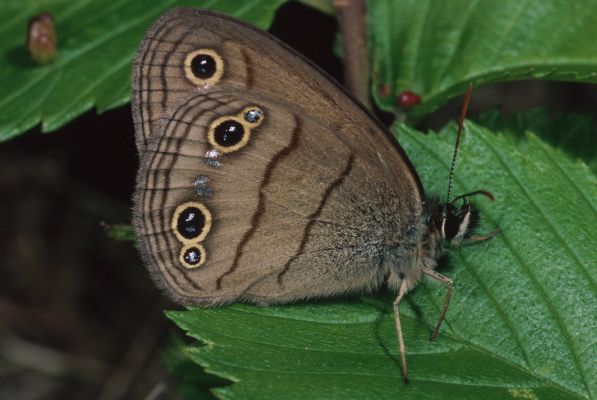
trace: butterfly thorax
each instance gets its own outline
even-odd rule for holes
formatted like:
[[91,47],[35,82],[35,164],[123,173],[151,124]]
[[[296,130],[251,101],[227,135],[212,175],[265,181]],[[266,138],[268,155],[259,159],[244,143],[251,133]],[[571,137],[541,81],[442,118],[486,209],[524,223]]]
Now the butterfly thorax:
[[419,224],[413,230],[413,235],[409,243],[402,243],[399,249],[391,249],[387,266],[390,271],[387,281],[389,287],[397,290],[403,280],[407,281],[407,290],[412,290],[421,279],[423,269],[436,269],[439,258],[443,256],[445,245],[458,246],[465,240],[470,238],[479,222],[479,212],[471,203],[465,201],[459,208],[451,203],[442,203],[436,198],[432,197],[425,201]]

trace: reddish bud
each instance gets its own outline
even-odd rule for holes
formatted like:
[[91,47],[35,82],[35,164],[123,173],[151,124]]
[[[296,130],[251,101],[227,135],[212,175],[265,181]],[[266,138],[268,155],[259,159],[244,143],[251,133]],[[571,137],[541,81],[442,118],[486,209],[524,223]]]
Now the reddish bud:
[[421,103],[421,97],[415,93],[411,91],[403,91],[398,97],[397,101],[399,106],[405,109],[409,109]]
[[27,38],[27,49],[32,59],[39,64],[46,64],[50,62],[55,58],[57,50],[57,44],[53,18],[49,13],[44,12],[30,19],[28,27]]

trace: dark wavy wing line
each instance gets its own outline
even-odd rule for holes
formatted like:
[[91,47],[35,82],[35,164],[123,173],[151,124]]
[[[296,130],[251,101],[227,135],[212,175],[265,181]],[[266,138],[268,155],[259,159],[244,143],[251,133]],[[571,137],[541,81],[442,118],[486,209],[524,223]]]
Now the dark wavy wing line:
[[294,116],[295,127],[294,127],[290,143],[278,152],[274,156],[267,165],[264,175],[259,188],[259,196],[258,205],[256,210],[252,217],[250,229],[246,231],[237,248],[233,262],[231,267],[218,278],[216,282],[216,288],[220,291],[224,277],[234,272],[242,256],[244,248],[257,229],[261,218],[265,210],[265,194],[264,189],[270,182],[273,171],[281,161],[286,157],[298,146],[300,134],[303,126],[297,116]]
[[351,153],[346,166],[338,178],[333,181],[326,189],[316,211],[309,216],[309,221],[305,227],[301,241],[298,249],[294,256],[293,256],[287,261],[282,270],[277,277],[278,284],[282,285],[283,276],[286,274],[294,260],[302,255],[308,241],[312,229],[317,219],[318,219],[334,189],[341,185],[352,169],[354,161],[354,154]]

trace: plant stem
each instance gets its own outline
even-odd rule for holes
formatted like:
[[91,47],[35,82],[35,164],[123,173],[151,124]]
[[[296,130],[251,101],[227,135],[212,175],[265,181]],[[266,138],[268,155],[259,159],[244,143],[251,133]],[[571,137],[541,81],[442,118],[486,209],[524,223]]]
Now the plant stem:
[[366,11],[365,0],[334,0],[333,4],[336,10],[338,17],[342,39],[345,63],[345,80],[348,88],[356,98],[364,104],[367,108],[371,109],[371,105],[369,93],[369,57],[367,49],[366,22]]

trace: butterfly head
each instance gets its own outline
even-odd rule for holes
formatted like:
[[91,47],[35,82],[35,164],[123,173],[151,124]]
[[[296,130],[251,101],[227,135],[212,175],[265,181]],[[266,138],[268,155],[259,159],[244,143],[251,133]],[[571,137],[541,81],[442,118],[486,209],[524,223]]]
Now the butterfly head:
[[[496,232],[488,236],[474,236],[475,231],[479,224],[480,219],[479,210],[466,198],[475,195],[483,195],[493,201],[494,199],[493,195],[488,191],[480,190],[456,197],[453,201],[441,204],[437,198],[433,198],[428,202],[427,225],[431,231],[437,232],[442,241],[450,243],[452,245],[457,246],[464,241],[471,239],[475,241],[488,239],[494,236]],[[462,200],[461,206],[457,206],[456,202]]]
[[457,207],[452,203],[443,204],[441,214],[440,223],[437,227],[440,233],[442,240],[446,241],[453,245],[459,245],[463,239],[469,239],[478,225],[479,219],[479,212],[475,206],[469,202],[465,200],[461,206]]

